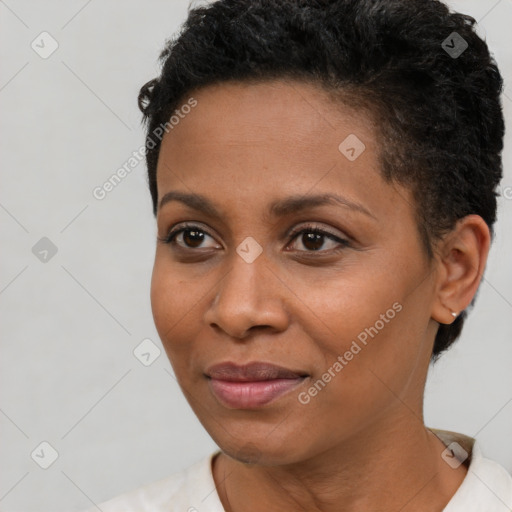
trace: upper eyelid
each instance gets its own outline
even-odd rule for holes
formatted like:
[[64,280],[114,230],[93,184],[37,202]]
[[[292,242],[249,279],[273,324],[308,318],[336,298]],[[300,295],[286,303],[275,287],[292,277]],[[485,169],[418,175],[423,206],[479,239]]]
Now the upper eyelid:
[[313,223],[311,223],[292,229],[288,233],[287,231],[287,236],[295,236],[299,234],[304,231],[317,231],[329,236],[340,239],[348,238],[344,235],[340,236],[336,234],[331,232],[329,229],[318,226]]

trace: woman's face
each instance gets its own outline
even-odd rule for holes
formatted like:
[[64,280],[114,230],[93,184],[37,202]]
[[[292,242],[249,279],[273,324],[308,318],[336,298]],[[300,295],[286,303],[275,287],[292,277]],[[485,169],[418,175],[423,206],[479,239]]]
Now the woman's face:
[[[380,176],[375,128],[370,118],[334,103],[315,85],[296,82],[274,81],[256,85],[228,83],[203,88],[193,95],[198,104],[163,138],[156,175],[160,202],[157,217],[159,238],[186,227],[168,243],[158,242],[152,281],[151,299],[156,326],[181,387],[195,413],[218,445],[231,457],[268,464],[285,464],[305,460],[360,436],[374,435],[421,420],[423,391],[436,325],[431,318],[436,276],[428,266],[415,221],[412,195],[406,189],[386,183]],[[225,362],[240,366],[256,363],[274,364],[289,371],[281,372],[257,365],[244,368],[210,369]],[[340,197],[325,201],[327,195]]]

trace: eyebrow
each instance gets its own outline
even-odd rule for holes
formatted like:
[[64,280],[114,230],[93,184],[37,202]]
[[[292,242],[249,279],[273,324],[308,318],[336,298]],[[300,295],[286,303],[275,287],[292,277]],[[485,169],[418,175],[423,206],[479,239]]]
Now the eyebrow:
[[[269,206],[269,215],[276,217],[283,217],[300,211],[305,209],[332,204],[343,206],[364,214],[377,220],[375,216],[366,208],[361,204],[350,200],[342,196],[330,193],[318,195],[298,195],[275,201]],[[172,191],[165,194],[162,198],[159,204],[159,210],[166,204],[172,201],[177,201],[182,203],[191,208],[201,212],[209,216],[220,219],[222,215],[212,202],[207,198],[200,194]]]

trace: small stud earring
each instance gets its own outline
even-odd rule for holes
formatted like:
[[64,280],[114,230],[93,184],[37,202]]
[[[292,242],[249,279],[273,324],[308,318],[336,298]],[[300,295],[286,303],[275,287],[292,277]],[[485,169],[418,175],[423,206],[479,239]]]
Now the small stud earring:
[[451,312],[451,314],[454,318],[457,317],[458,313],[454,312]]

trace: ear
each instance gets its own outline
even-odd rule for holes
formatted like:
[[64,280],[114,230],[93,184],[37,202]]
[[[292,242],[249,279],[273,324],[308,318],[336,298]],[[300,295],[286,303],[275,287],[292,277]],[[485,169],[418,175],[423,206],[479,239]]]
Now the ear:
[[432,308],[432,318],[441,324],[451,324],[456,318],[450,313],[454,312],[458,314],[468,306],[476,293],[485,269],[490,245],[490,231],[484,220],[479,215],[469,215],[459,220],[451,233],[447,235],[439,244],[437,251],[438,264],[437,269],[436,291]]

